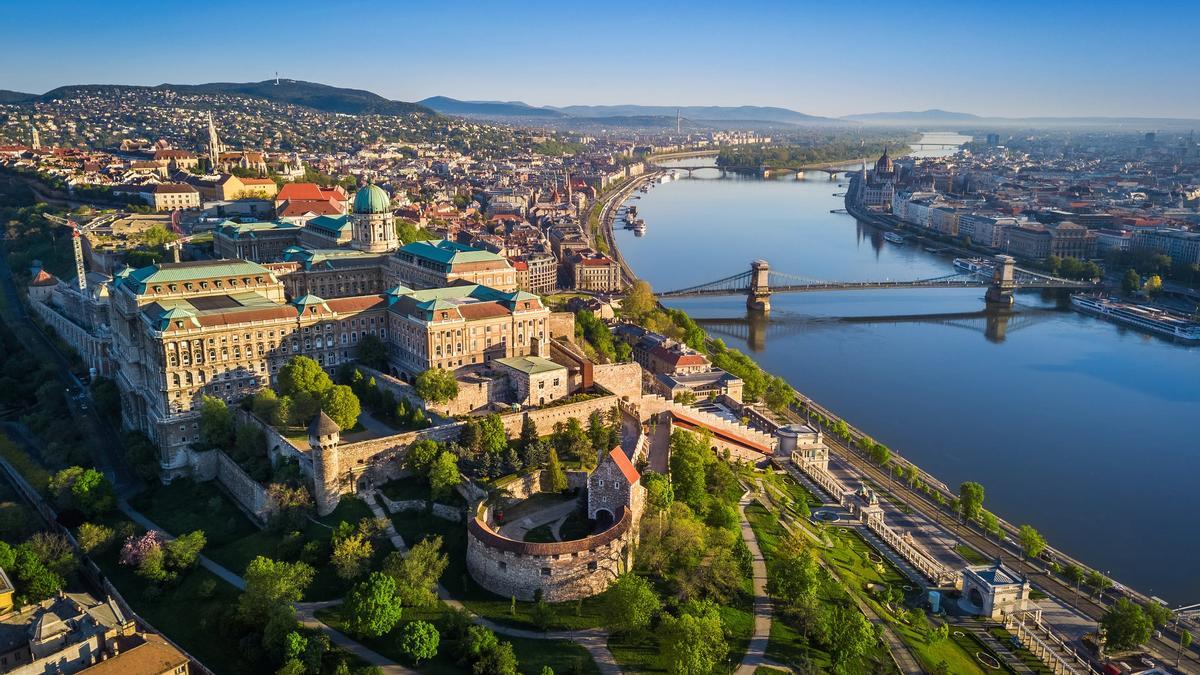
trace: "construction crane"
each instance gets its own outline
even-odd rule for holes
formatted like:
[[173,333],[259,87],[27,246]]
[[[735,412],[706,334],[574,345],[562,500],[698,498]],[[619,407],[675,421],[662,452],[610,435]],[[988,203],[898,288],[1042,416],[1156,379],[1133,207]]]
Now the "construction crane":
[[70,227],[72,231],[72,242],[76,268],[78,288],[82,295],[87,289],[87,279],[83,256],[81,241],[82,237],[80,227],[75,221],[50,214],[43,214],[46,218],[52,222]]

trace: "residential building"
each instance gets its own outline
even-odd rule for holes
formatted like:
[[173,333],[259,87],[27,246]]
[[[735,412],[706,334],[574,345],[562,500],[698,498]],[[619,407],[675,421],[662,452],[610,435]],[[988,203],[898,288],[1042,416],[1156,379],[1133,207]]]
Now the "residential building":
[[143,193],[143,197],[155,211],[168,211],[198,209],[200,205],[200,193],[191,185],[175,183],[164,183],[153,186],[152,190]]
[[1184,264],[1200,264],[1200,232],[1163,228],[1151,230],[1139,230],[1132,235],[1131,245],[1133,250],[1148,251],[1163,254],[1171,257],[1173,262]]
[[22,675],[41,675],[45,673],[77,673],[120,652],[122,644],[137,635],[136,623],[124,614],[111,598],[101,601],[86,593],[60,593],[56,596],[0,616],[0,672]]
[[570,261],[571,279],[571,285],[574,290],[581,291],[604,292],[619,292],[623,287],[623,277],[621,267],[616,261],[601,253],[589,250],[576,252]]

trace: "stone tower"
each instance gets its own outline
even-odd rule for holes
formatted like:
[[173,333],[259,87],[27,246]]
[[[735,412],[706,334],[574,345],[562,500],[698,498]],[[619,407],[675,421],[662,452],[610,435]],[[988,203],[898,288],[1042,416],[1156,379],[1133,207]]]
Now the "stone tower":
[[339,458],[340,428],[324,411],[320,411],[310,424],[308,429],[313,467],[314,493],[318,515],[322,516],[330,514],[339,504],[341,492]]
[[353,224],[353,236],[352,247],[362,251],[372,253],[382,253],[398,249],[400,244],[393,221],[390,199],[385,191],[376,185],[370,184],[358,190],[354,197],[351,217]]

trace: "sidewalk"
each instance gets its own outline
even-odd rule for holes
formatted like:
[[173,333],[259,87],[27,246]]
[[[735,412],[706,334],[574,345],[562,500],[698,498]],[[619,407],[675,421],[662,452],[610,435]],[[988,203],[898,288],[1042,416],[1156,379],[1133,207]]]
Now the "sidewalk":
[[[238,575],[204,555],[200,554],[197,560],[201,566],[239,590],[245,591],[245,581]],[[173,535],[130,506],[124,499],[119,499],[118,504],[118,509],[132,520],[146,529],[158,531],[167,541],[174,539]]]
[[766,591],[768,577],[766,565],[755,535],[744,510],[751,502],[751,492],[746,490],[738,504],[741,535],[752,556],[752,570],[754,598],[753,614],[754,618],[754,629],[749,645],[740,665],[735,671],[736,675],[753,675],[757,667],[768,662],[765,653],[769,643],[773,611],[773,604]]

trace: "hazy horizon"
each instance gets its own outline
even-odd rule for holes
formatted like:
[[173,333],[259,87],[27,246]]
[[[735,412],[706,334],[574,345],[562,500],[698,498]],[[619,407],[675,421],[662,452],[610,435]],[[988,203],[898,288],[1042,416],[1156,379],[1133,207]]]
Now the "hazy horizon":
[[1200,114],[1200,91],[1185,85],[1200,60],[1190,51],[1188,29],[1200,16],[1200,6],[1164,1],[1137,13],[1116,2],[1007,3],[994,9],[941,2],[836,4],[697,1],[680,8],[614,2],[587,16],[558,3],[534,2],[505,7],[479,2],[413,7],[360,1],[321,3],[304,0],[292,3],[156,5],[150,17],[142,4],[65,2],[1,7],[0,17],[6,25],[27,27],[0,44],[0,59],[24,66],[0,76],[0,88],[39,94],[63,85],[248,82],[280,77],[372,91],[393,100],[415,101],[438,95],[464,100],[521,101],[531,105],[774,106],[829,118],[862,113],[938,109],[994,117],[1148,117],[1193,118]]

